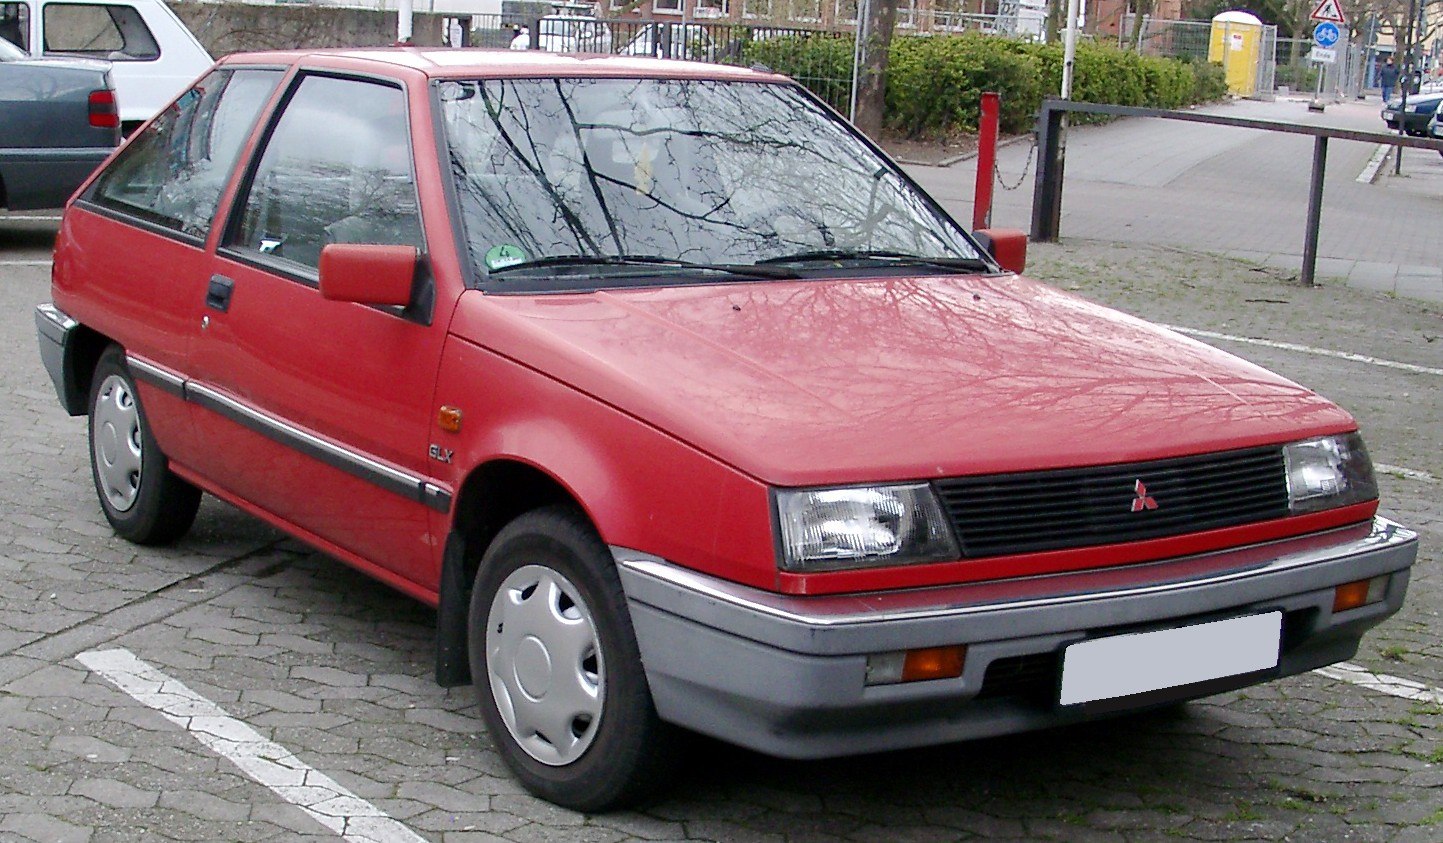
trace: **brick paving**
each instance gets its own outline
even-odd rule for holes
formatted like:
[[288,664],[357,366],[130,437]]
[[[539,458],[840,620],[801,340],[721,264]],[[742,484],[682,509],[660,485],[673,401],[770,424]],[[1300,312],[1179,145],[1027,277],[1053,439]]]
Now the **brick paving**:
[[[1037,734],[826,762],[784,762],[701,739],[691,744],[682,776],[666,797],[640,811],[586,817],[533,799],[516,786],[480,729],[469,688],[443,690],[431,683],[433,612],[208,498],[193,532],[173,549],[142,549],[112,537],[97,508],[87,466],[84,424],[62,416],[36,356],[30,309],[47,296],[48,268],[0,264],[0,424],[0,502],[5,512],[0,547],[0,841],[329,841],[336,835],[74,660],[82,652],[121,646],[193,689],[429,841],[479,841],[920,841],[1376,841],[1422,843],[1443,838],[1443,705],[1412,702],[1311,674],[1148,714]],[[1150,318],[1243,336],[1261,336],[1437,367],[1443,358],[1443,312],[1426,304],[1335,284],[1305,291],[1241,262],[1173,248],[1077,239],[1032,249],[1034,275]],[[1443,383],[1436,377],[1241,345],[1232,349],[1328,394],[1358,414],[1376,460],[1443,477]],[[1371,670],[1443,687],[1443,646],[1436,633],[1443,594],[1438,548],[1443,546],[1443,486],[1435,480],[1382,476],[1386,510],[1422,532],[1424,547],[1404,612],[1371,634],[1355,662]],[[0,220],[0,262],[44,253],[45,226]]]

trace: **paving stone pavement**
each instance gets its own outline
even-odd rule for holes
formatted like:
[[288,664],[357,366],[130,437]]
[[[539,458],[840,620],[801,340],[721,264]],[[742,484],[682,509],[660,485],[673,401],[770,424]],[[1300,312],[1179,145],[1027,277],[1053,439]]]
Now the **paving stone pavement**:
[[[111,536],[90,488],[83,421],[62,416],[36,355],[30,308],[47,297],[46,267],[0,266],[0,503],[5,511],[0,553],[0,841],[334,841],[336,836],[74,659],[82,651],[123,647],[207,698],[430,841],[563,841],[1062,841],[1254,840],[1427,842],[1443,840],[1443,705],[1415,703],[1311,674],[1156,712],[1043,733],[826,762],[789,762],[698,739],[673,790],[644,810],[590,817],[556,808],[522,793],[479,728],[469,688],[444,690],[431,683],[433,612],[209,499],[193,532],[172,549],[143,549]],[[1436,368],[1442,363],[1443,315],[1436,307],[1336,285],[1305,291],[1239,262],[1188,252],[1076,240],[1033,249],[1034,274],[1102,301],[1169,323],[1364,353]],[[1331,395],[1360,416],[1376,460],[1442,477],[1443,379],[1253,346],[1225,346]],[[1357,664],[1443,688],[1443,647],[1436,632],[1443,593],[1438,567],[1443,538],[1443,484],[1384,474],[1386,510],[1420,530],[1425,543],[1405,611],[1369,636]],[[34,253],[43,239],[0,223],[0,259]]]

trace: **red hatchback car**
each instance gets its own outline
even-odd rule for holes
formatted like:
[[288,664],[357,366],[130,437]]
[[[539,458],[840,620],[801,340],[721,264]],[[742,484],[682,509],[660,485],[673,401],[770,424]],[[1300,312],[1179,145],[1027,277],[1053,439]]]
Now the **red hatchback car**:
[[995,735],[1184,700],[1316,668],[1354,655],[1363,632],[1401,608],[1417,536],[1377,515],[1377,484],[1353,418],[1315,393],[1210,347],[1021,277],[1026,238],[1018,232],[966,232],[870,143],[793,81],[767,72],[648,59],[396,49],[230,56],[128,142],[67,208],[54,259],[53,302],[36,311],[42,355],[67,411],[87,415],[99,505],[119,534],[143,544],[173,541],[188,529],[203,490],[438,608],[437,679],[448,686],[474,681],[491,738],[526,787],[565,806],[594,811],[635,801],[664,781],[688,729],[787,758],[843,755]]

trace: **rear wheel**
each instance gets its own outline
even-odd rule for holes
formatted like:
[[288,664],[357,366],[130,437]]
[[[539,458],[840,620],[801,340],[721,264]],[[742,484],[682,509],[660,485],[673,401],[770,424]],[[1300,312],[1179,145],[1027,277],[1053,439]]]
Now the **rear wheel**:
[[488,549],[478,572],[470,606],[470,660],[483,718],[502,757],[528,791],[557,804],[580,811],[603,811],[638,802],[660,786],[676,762],[675,729],[658,720],[648,689],[620,583],[608,551],[584,517],[570,508],[546,508],[522,515],[502,530]]
[[183,535],[194,521],[200,501],[200,491],[170,471],[167,459],[150,431],[122,350],[113,345],[101,355],[94,373],[89,401],[89,439],[93,480],[104,515],[118,534],[134,543],[150,545],[169,544]]

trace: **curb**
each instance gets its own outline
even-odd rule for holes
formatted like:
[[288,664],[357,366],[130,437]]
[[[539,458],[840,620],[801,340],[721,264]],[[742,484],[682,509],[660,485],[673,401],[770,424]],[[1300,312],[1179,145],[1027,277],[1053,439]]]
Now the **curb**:
[[[973,150],[935,161],[927,161],[901,156],[893,156],[893,160],[901,164],[915,166],[927,166],[943,168],[950,167],[962,161],[974,158],[978,155],[978,150]],[[1032,137],[1032,132],[1001,139],[997,144],[998,149],[1013,145],[1028,140]]]
[[1363,170],[1356,179],[1357,183],[1372,184],[1377,180],[1379,174],[1392,155],[1396,148],[1388,144],[1379,144],[1377,149]]

